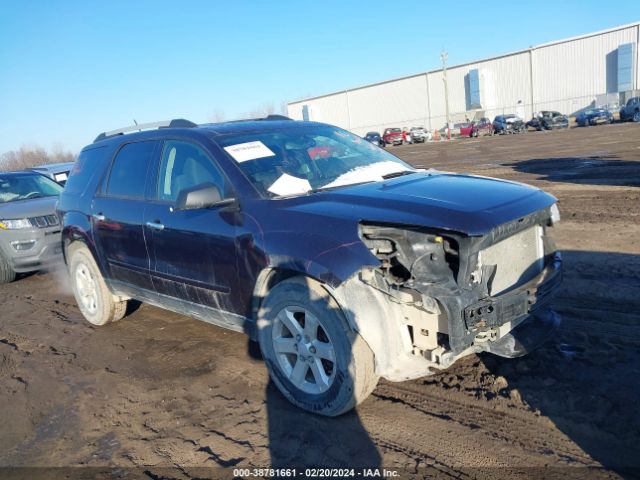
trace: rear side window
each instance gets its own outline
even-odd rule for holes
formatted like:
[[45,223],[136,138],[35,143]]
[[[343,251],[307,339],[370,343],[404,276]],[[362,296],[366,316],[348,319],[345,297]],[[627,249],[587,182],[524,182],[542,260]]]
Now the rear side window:
[[65,184],[65,193],[75,194],[78,195],[83,193],[88,184],[97,170],[97,166],[101,158],[105,151],[105,147],[99,147],[87,150],[83,150],[69,172],[69,177]]
[[143,141],[124,145],[118,152],[114,160],[112,165],[106,190],[107,196],[136,199],[140,198],[144,198],[145,186],[145,182],[148,166],[153,156],[157,143],[156,141]]

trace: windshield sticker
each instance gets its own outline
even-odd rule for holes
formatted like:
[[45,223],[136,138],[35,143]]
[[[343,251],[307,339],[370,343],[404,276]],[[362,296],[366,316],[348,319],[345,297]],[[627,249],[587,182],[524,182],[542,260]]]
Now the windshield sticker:
[[279,196],[286,196],[308,193],[312,188],[308,180],[292,176],[285,173],[280,176],[268,189],[269,192]]
[[260,158],[275,156],[275,153],[273,152],[265,145],[260,141],[253,141],[251,142],[243,143],[224,147],[225,151],[231,155],[236,161],[240,163]]

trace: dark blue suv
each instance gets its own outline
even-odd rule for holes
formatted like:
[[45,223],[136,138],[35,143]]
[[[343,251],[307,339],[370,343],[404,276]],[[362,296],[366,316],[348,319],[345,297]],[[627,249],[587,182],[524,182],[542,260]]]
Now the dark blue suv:
[[263,119],[199,126],[183,120],[136,126],[105,133],[82,150],[59,201],[64,252],[78,306],[88,321],[97,326],[123,318],[128,300],[135,299],[250,335],[259,345],[273,381],[287,398],[303,409],[326,415],[340,415],[368,396],[381,376],[395,382],[430,374],[471,353],[485,351],[509,357],[525,354],[558,325],[559,317],[548,308],[548,301],[560,282],[560,258],[546,231],[560,219],[555,199],[539,189],[511,182],[414,168],[369,142],[335,126],[271,117]]

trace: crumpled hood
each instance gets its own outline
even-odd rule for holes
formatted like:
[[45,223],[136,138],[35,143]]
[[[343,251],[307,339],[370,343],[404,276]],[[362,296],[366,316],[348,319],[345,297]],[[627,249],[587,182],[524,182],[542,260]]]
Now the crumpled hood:
[[471,235],[483,235],[496,226],[548,207],[557,201],[554,197],[537,188],[517,183],[484,177],[428,171],[384,181],[346,187],[294,198],[286,208],[291,210],[324,216],[348,218],[358,222],[383,223],[429,227],[454,231]]
[[4,203],[0,203],[0,219],[18,219],[50,215],[55,214],[55,209],[58,198],[57,196],[53,196],[49,197],[46,197],[22,200]]

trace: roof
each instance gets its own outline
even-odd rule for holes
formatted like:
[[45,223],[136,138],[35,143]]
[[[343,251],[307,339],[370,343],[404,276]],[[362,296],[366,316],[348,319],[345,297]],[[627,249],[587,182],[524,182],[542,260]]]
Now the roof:
[[119,142],[140,139],[161,139],[171,135],[192,136],[203,135],[209,137],[214,137],[229,134],[238,134],[254,132],[271,132],[280,131],[297,127],[310,126],[325,126],[326,124],[315,122],[284,120],[272,120],[268,121],[254,120],[249,120],[245,121],[235,121],[211,124],[205,124],[187,128],[164,128],[131,133],[124,135],[116,135],[100,140],[88,145],[84,149],[90,149],[108,142]]
[[31,175],[38,175],[42,176],[42,174],[38,172],[30,170],[17,170],[19,171],[14,171],[0,172],[0,176],[16,176],[28,174]]
[[[447,66],[448,71],[449,70],[466,66],[530,52],[534,50],[548,47],[560,44],[579,40],[609,33],[624,29],[636,27],[640,28],[640,21],[631,23],[581,35],[532,46],[526,49],[519,50],[480,59],[468,62]],[[307,101],[315,100],[333,95],[362,89],[408,79],[428,74],[441,72],[443,68],[439,68],[382,81],[367,84],[310,97],[307,97],[287,102],[287,106]]]
[[73,166],[75,162],[63,162],[59,163],[56,163],[41,165],[31,168],[34,170],[45,170],[50,171],[69,169]]
[[[170,135],[181,135],[191,136],[201,134],[209,136],[214,136],[232,133],[276,131],[282,130],[302,123],[281,115],[270,115],[264,118],[232,121],[199,125],[184,119],[137,125],[102,133],[92,143],[84,148],[92,148],[97,145],[103,145],[107,142],[115,142],[119,143],[123,140],[164,138]],[[314,124],[314,122],[305,122],[305,124]]]

